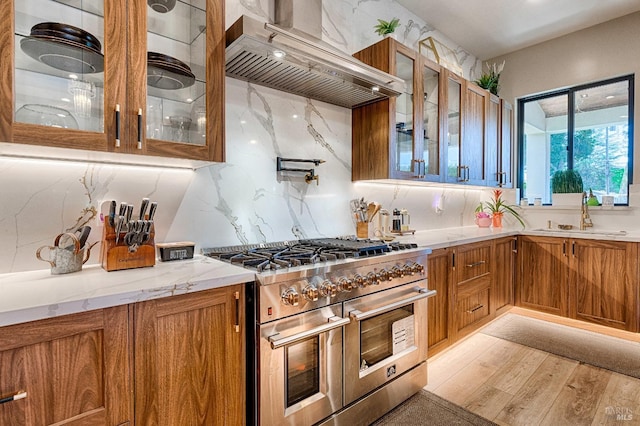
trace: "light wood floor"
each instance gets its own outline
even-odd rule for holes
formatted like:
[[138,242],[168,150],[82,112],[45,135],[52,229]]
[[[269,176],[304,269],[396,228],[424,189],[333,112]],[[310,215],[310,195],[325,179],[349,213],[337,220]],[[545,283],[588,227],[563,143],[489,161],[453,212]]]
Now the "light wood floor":
[[501,425],[640,425],[640,379],[619,374],[477,332],[445,351],[429,359],[429,383],[426,389],[483,417]]

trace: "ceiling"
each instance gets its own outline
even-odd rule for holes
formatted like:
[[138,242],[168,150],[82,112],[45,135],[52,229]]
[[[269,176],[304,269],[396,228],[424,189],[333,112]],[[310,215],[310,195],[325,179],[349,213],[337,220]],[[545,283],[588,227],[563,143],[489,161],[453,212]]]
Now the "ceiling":
[[632,13],[640,10],[640,0],[395,0],[414,13],[466,50],[481,60],[489,59]]

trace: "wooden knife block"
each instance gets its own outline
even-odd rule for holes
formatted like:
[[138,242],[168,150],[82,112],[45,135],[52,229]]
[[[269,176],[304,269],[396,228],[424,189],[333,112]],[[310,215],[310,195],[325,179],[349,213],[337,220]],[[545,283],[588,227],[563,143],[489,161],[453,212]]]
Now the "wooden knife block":
[[155,253],[156,253],[154,240],[155,234],[155,227],[153,224],[151,227],[149,240],[139,246],[135,252],[130,252],[129,247],[125,244],[124,239],[126,232],[121,233],[118,243],[116,244],[115,240],[116,232],[106,219],[104,224],[101,248],[101,263],[103,268],[107,271],[111,271],[154,266],[156,259]]

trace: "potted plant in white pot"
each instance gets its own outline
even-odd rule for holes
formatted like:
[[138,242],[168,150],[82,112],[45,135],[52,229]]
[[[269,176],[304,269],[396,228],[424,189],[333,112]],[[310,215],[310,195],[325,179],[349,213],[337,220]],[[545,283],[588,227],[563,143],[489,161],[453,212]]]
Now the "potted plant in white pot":
[[580,173],[575,170],[560,170],[555,172],[552,178],[552,204],[558,206],[570,206],[574,207],[578,206],[582,203],[583,183]]
[[395,39],[395,35],[394,33],[396,29],[400,24],[399,19],[394,17],[391,21],[385,21],[381,19],[378,19],[378,24],[374,26],[374,29],[377,34],[384,37],[390,37]]

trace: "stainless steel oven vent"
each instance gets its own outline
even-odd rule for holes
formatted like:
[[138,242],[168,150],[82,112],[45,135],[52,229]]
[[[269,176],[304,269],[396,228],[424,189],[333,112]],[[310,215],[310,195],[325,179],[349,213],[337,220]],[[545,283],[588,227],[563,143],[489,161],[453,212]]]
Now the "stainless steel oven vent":
[[404,88],[404,82],[399,78],[373,68],[342,52],[323,43],[268,23],[263,23],[247,16],[242,16],[226,31],[226,72],[227,76],[239,79],[347,108],[352,108],[390,97],[398,96]]

